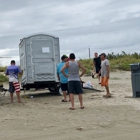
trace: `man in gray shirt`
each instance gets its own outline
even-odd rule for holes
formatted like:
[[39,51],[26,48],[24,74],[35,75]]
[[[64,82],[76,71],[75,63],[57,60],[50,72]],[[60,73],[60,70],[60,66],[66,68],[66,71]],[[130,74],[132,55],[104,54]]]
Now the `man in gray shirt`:
[[105,86],[107,94],[106,92],[106,95],[102,96],[107,98],[111,97],[111,95],[109,89],[108,81],[110,76],[110,67],[108,59],[106,59],[106,55],[107,54],[103,53],[99,56],[101,57],[101,62],[102,60],[101,65],[101,69],[99,73],[100,75],[101,73],[101,86]]

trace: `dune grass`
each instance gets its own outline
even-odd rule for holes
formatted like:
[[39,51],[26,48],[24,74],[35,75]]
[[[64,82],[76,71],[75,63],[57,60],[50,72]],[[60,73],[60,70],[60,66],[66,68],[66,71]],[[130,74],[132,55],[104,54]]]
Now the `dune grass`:
[[[118,54],[114,54],[113,52],[109,54],[107,54],[107,58],[110,62],[110,65],[111,71],[121,70],[126,71],[130,71],[130,64],[135,63],[140,63],[140,54],[136,53],[137,52],[130,54],[128,54],[123,51],[121,52],[123,53]],[[87,69],[86,74],[92,73],[90,72],[94,69],[93,64],[93,58],[91,59],[81,59],[79,60],[86,68]],[[1,74],[0,77],[0,82],[4,82],[8,81],[7,77]],[[6,67],[4,67],[0,66],[0,72],[4,72],[6,71]]]
[[6,67],[0,66],[0,72],[5,72],[6,71]]
[[5,75],[1,74],[0,75],[0,82],[8,82],[8,79]]
[[[111,71],[121,70],[126,71],[130,71],[130,64],[135,63],[140,63],[140,54],[136,53],[130,54],[126,54],[126,53],[122,51],[122,53],[120,54],[114,54],[113,52],[109,54],[107,54],[107,58],[110,62],[110,65]],[[93,59],[80,59],[79,61],[86,67],[87,71],[86,73],[90,73],[91,70],[93,70]]]
[[1,71],[0,78],[0,83],[4,82],[8,82],[8,80],[7,75],[6,77],[3,73],[6,71],[6,67],[0,66],[0,73]]

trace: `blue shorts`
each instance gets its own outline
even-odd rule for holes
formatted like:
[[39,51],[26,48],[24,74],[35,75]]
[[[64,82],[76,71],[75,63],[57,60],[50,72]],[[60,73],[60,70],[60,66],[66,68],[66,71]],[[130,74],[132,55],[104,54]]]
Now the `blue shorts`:
[[69,81],[68,83],[69,93],[71,93],[82,94],[83,92],[82,88],[82,84],[81,81]]

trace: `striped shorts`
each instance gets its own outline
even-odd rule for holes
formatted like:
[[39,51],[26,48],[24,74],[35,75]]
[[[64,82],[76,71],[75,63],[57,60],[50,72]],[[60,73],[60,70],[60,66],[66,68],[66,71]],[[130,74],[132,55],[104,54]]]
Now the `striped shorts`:
[[19,82],[9,82],[9,91],[10,93],[14,93],[16,90],[16,92],[20,92],[20,86]]

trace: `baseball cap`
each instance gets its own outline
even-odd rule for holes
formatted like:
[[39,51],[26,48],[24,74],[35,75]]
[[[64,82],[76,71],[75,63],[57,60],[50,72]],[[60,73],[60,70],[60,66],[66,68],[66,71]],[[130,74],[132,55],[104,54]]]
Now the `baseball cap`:
[[61,58],[61,60],[65,60],[63,59],[68,58],[68,56],[67,55],[63,55]]
[[101,53],[100,56],[103,55],[105,58],[106,56],[106,54],[105,53]]
[[15,63],[15,60],[11,60],[11,63]]
[[76,58],[74,53],[71,53],[69,56],[70,59],[75,59]]

